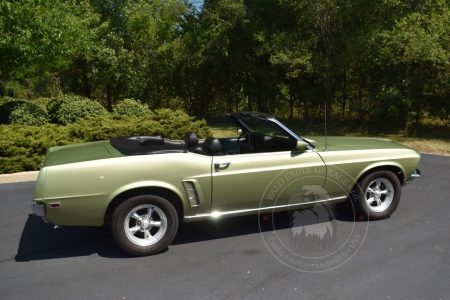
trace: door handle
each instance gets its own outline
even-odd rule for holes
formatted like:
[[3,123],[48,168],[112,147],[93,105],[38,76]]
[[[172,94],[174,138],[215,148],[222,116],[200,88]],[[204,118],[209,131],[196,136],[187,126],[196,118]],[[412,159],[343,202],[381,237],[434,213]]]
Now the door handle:
[[226,162],[222,163],[220,162],[216,162],[215,161],[214,166],[216,170],[221,168],[221,166],[225,166],[227,167],[232,163],[230,162]]

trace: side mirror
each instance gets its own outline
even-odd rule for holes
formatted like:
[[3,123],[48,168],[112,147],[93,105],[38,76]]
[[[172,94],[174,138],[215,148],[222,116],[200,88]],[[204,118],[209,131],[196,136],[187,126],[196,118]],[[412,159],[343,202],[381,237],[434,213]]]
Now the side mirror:
[[237,129],[237,134],[240,135],[242,134],[242,129],[240,128]]
[[306,149],[305,149],[309,144],[303,141],[297,141],[296,148],[297,151],[300,152],[305,152]]

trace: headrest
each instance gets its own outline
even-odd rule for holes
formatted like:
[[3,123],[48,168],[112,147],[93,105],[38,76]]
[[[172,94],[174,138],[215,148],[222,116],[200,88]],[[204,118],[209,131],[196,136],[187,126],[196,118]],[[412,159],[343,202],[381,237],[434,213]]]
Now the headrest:
[[213,137],[209,137],[205,139],[203,146],[204,151],[208,153],[213,155],[218,153],[221,152],[222,148],[220,143],[219,140]]
[[199,139],[195,132],[188,132],[185,134],[184,141],[189,147],[191,147],[197,145]]

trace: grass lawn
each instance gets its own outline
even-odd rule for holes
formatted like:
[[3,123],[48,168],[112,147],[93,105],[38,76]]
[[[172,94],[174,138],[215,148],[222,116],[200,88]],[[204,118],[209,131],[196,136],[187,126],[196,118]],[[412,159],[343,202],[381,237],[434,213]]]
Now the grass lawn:
[[[402,133],[392,134],[371,134],[365,131],[349,130],[343,126],[338,127],[328,128],[328,136],[336,135],[343,136],[358,136],[387,138],[393,141],[410,147],[422,153],[427,153],[445,155],[450,156],[450,140],[448,139],[429,138],[417,137],[405,137]],[[216,138],[229,137],[234,137],[238,136],[236,131],[238,127],[230,121],[220,118],[206,120],[213,133]],[[318,125],[311,128],[301,128],[295,125],[293,126],[287,126],[300,136],[324,135],[323,129],[323,125]],[[433,128],[430,127],[428,136],[433,137],[435,133]],[[427,136],[427,132],[422,131],[420,136]]]

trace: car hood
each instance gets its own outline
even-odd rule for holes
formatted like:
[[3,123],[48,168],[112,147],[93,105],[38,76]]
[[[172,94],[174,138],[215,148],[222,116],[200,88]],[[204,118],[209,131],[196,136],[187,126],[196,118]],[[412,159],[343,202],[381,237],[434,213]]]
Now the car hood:
[[[326,138],[328,147],[327,148],[328,151],[356,150],[377,149],[404,149],[408,147],[395,143],[388,139],[380,138],[353,137],[339,136],[330,136]],[[320,151],[325,149],[325,136],[304,136],[305,139],[315,146],[316,150]]]
[[92,142],[75,144],[63,146],[48,148],[46,156],[41,167],[45,167],[66,164],[87,161],[117,157],[123,156],[121,153],[111,146],[109,141],[101,141],[97,142]]

